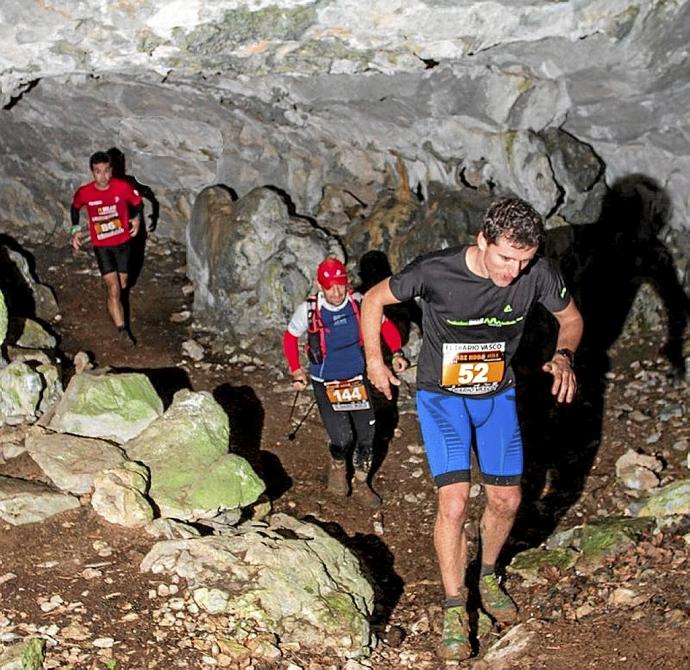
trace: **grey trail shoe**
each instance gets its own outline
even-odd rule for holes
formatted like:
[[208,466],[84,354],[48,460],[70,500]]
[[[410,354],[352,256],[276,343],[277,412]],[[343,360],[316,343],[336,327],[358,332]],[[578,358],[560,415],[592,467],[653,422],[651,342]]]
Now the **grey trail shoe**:
[[441,640],[438,649],[438,653],[439,657],[445,660],[461,661],[469,658],[472,654],[472,648],[469,636],[469,617],[464,605],[445,607],[443,614],[443,626]]
[[342,496],[347,496],[349,492],[349,484],[347,474],[347,463],[343,460],[332,459],[330,465],[328,476],[327,490],[335,495]]
[[382,499],[371,487],[368,481],[368,473],[356,470],[352,486],[352,497],[360,503],[361,505],[370,509],[378,509],[382,504]]
[[479,583],[479,592],[483,609],[498,622],[504,624],[514,623],[517,619],[517,609],[515,604],[508,594],[502,589],[495,574],[490,574],[480,578]]

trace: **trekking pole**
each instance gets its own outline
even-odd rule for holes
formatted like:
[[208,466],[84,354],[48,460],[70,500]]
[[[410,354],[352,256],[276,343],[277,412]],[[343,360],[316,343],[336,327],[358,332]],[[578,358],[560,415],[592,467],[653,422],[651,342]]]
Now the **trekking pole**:
[[309,415],[316,404],[316,400],[314,400],[309,407],[302,418],[294,429],[287,435],[287,439],[290,441],[294,440],[298,431],[303,424],[306,420]]
[[298,389],[295,394],[292,405],[288,421],[289,424],[291,424],[295,409],[298,397],[302,389]]

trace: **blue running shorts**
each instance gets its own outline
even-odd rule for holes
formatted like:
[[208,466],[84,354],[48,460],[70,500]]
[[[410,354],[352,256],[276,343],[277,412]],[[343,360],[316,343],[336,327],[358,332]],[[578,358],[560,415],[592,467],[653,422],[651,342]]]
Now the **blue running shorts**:
[[523,467],[523,449],[521,433],[517,413],[515,388],[510,389],[485,399],[420,390],[416,393],[418,417],[431,473],[438,487],[458,482],[470,482],[471,449],[473,441],[484,484],[494,485],[516,485],[520,483]]

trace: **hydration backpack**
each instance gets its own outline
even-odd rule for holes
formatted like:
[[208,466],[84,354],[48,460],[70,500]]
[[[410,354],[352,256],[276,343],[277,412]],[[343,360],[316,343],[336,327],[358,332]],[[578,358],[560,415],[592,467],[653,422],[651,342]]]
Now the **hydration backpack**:
[[[321,311],[318,305],[318,296],[315,293],[307,298],[307,319],[308,323],[307,332],[307,339],[305,349],[308,360],[313,364],[320,365],[324,362],[326,354],[326,341],[325,334],[326,330],[321,319]],[[354,297],[351,292],[348,292],[348,298],[352,306],[357,321],[359,342],[360,347],[363,346],[360,311],[358,302]]]

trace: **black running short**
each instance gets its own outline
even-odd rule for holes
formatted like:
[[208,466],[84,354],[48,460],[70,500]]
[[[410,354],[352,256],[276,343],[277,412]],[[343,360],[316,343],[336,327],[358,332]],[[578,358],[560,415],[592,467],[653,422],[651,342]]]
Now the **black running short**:
[[129,261],[130,255],[130,241],[124,243],[116,246],[95,246],[93,247],[98,265],[101,275],[116,272],[123,274],[128,274]]

